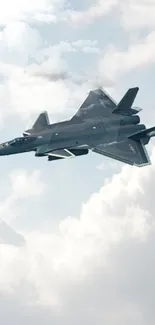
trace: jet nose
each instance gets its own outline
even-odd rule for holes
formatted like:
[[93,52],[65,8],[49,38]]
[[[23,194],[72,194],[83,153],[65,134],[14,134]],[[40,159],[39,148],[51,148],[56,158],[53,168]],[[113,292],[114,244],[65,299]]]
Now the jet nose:
[[4,155],[4,148],[0,143],[0,156]]
[[0,146],[0,156],[5,155],[6,154],[7,144],[8,143],[1,143]]

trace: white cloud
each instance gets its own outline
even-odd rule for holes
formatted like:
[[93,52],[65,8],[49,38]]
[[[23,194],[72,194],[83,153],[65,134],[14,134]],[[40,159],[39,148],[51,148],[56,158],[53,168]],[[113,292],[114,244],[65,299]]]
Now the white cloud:
[[16,170],[12,172],[9,176],[10,182],[10,190],[11,190],[6,197],[6,198],[0,201],[0,219],[3,220],[10,222],[14,217],[15,219],[17,212],[19,215],[20,211],[19,202],[22,203],[23,199],[27,199],[29,203],[31,199],[40,197],[44,194],[46,187],[44,183],[41,179],[41,175],[39,170],[35,170],[31,173],[29,173],[25,170],[21,169],[22,170]]
[[28,63],[29,57],[33,56],[35,57],[37,50],[41,45],[41,38],[38,32],[35,28],[32,28],[27,24],[23,22],[11,22],[13,23],[8,23],[5,28],[1,31],[0,36],[0,43],[1,49],[0,60],[3,62],[10,64],[17,64],[20,66],[27,65]]
[[[80,101],[82,95],[88,88],[88,79],[94,79],[90,72],[89,73],[81,74],[69,72],[68,63],[64,56],[65,53],[70,52],[99,53],[99,49],[97,45],[97,41],[85,40],[81,40],[70,42],[61,42],[53,46],[46,47],[42,47],[42,40],[41,40],[38,32],[24,23],[11,23],[1,34],[2,53],[0,55],[0,63],[1,73],[4,78],[0,88],[1,110],[1,121],[9,114],[10,115],[18,114],[23,119],[35,118],[34,115],[39,114],[40,111],[46,110],[54,116],[59,116],[66,108],[66,112],[77,107],[77,93]],[[30,63],[29,58],[33,59],[35,63]],[[64,73],[68,76],[64,79]],[[16,29],[21,31],[16,33]],[[40,73],[40,78],[38,77]]]
[[107,157],[104,157],[103,162],[98,165],[97,168],[97,169],[102,170],[100,171],[106,170],[108,171],[110,167],[110,170],[113,170],[114,172],[118,172],[122,166],[122,162],[121,164],[120,162]]
[[43,194],[45,187],[44,183],[41,180],[41,174],[39,170],[34,171],[32,172],[34,173],[30,174],[25,170],[15,170],[17,171],[13,171],[10,175],[10,178],[12,186],[11,185],[14,197],[19,199],[28,197],[39,196]]
[[51,20],[55,20],[55,15],[58,9],[63,8],[64,2],[64,0],[22,0],[22,2],[19,0],[15,0],[9,1],[11,0],[7,0],[1,4],[0,20],[0,24],[6,24],[13,21],[19,21],[24,20],[29,21],[33,20],[35,21],[39,15],[44,15],[44,16],[46,20],[46,15],[49,15]]
[[[71,3],[64,0],[31,0],[33,1],[25,0],[22,1],[18,0],[7,0],[1,5],[0,20],[0,24],[5,25],[9,23],[23,21],[39,23],[54,23],[65,22],[75,27],[80,27],[85,24],[90,24],[97,19],[102,17],[108,14],[112,10],[117,8],[120,12],[121,22],[126,29],[142,28],[147,27],[155,27],[154,18],[155,4],[154,0],[146,0],[140,1],[132,0],[128,1],[120,0],[95,0],[92,4],[88,5],[88,8],[84,10],[75,10]],[[132,21],[130,18],[132,15]]]
[[[82,205],[81,213],[78,219],[70,216],[58,223],[58,232],[41,230],[32,233],[24,234],[25,245],[21,247],[18,235],[5,223],[0,223],[0,250],[0,315],[4,318],[3,322],[7,324],[11,321],[17,324],[36,323],[41,325],[44,318],[44,325],[80,324],[133,325],[154,324],[155,315],[154,306],[150,307],[154,299],[154,279],[155,267],[153,262],[155,257],[153,248],[155,244],[154,239],[155,229],[154,210],[155,151],[153,149],[152,166],[140,169],[125,166],[121,172],[110,180],[106,180],[104,185],[98,193],[94,193],[86,203]],[[71,106],[75,111],[82,98],[85,98],[89,85],[86,78],[81,85],[77,85],[71,72],[71,78],[63,79],[63,72],[69,71],[67,62],[62,54],[83,52],[100,54],[100,50],[96,41],[84,40],[65,42],[44,48],[44,43],[38,31],[21,20],[28,21],[66,21],[75,26],[81,26],[86,23],[91,23],[96,19],[106,14],[120,2],[116,1],[104,1],[96,2],[85,11],[64,10],[64,1],[31,1],[19,2],[5,2],[0,14],[0,23],[7,23],[7,27],[0,34],[1,51],[0,56],[0,70],[5,80],[0,85],[1,115],[4,116],[17,114],[23,118],[31,118],[42,110],[47,110],[55,116],[61,114]],[[46,220],[45,206],[42,202],[42,197],[46,189],[39,171],[29,173],[24,170],[16,170],[9,177],[9,192],[4,199],[0,201],[0,219],[6,221],[11,225],[11,220],[24,211],[29,217],[31,213],[30,202],[34,197],[38,199],[40,210]],[[149,36],[138,43],[130,46],[127,51],[121,51],[116,48],[111,47],[100,61],[99,72],[103,80],[103,74],[114,80],[131,70],[154,62],[155,52],[154,45],[155,35],[153,31]],[[58,80],[54,82],[34,75],[36,72],[54,74],[58,76]],[[122,7],[122,16],[128,29],[130,26],[126,9]],[[133,15],[133,27],[142,26],[141,22],[137,24]],[[145,17],[139,15],[138,21],[143,18],[143,25]],[[30,65],[29,60],[36,61]]]
[[93,22],[96,19],[108,14],[114,7],[118,4],[119,0],[107,0],[103,2],[102,0],[96,0],[93,5],[88,6],[87,10],[81,10],[77,11],[71,8],[71,4],[65,0],[37,0],[39,1],[33,0],[32,1],[26,0],[21,1],[19,0],[6,0],[1,7],[0,20],[0,24],[4,25],[11,22],[18,21],[38,22],[51,23],[51,22],[56,23],[62,21],[73,24],[75,26],[79,26],[80,23],[84,24]]
[[84,24],[89,24],[93,22],[95,20],[103,16],[108,14],[119,2],[119,0],[107,0],[101,1],[103,0],[98,0],[94,2],[94,4],[89,7],[84,11],[76,11],[73,9],[65,10],[61,16],[60,14],[60,19],[66,21],[70,24],[72,24],[75,26],[79,27]]
[[[71,73],[66,81],[58,77],[57,84],[55,81],[39,78],[33,75],[33,71],[51,74],[55,73],[60,76],[62,72],[66,72],[68,69],[67,61],[63,58],[63,54],[69,52],[75,52],[98,53],[99,49],[96,41],[86,40],[81,40],[70,42],[61,42],[52,46],[44,47],[43,41],[37,29],[31,27],[25,22],[14,21],[8,23],[6,27],[0,32],[0,43],[1,47],[0,60],[0,64],[1,74],[4,80],[1,83],[0,88],[1,110],[1,123],[4,117],[7,117],[8,113],[12,115],[17,114],[23,119],[27,118],[27,119],[43,110],[47,110],[54,113],[53,114],[58,115],[62,113],[66,107],[70,107],[70,100],[75,105],[74,99],[75,95],[75,87],[78,88],[78,82],[81,91],[81,84],[87,82],[87,76],[72,76]],[[31,60],[35,62],[32,65]]]
[[[145,284],[150,273],[150,264],[154,255],[152,250],[151,257],[147,256],[147,264],[145,252],[149,252],[154,241],[153,237],[155,232],[154,206],[155,148],[152,155],[152,166],[140,169],[124,166],[121,172],[110,180],[106,180],[104,185],[99,192],[92,195],[82,208],[80,218],[68,217],[60,222],[58,233],[33,232],[25,235],[26,246],[16,248],[0,247],[0,291],[18,298],[18,291],[22,297],[22,283],[25,283],[26,292],[33,290],[34,295],[28,294],[25,304],[30,303],[34,305],[36,301],[44,307],[50,306],[52,312],[45,324],[49,324],[59,314],[56,324],[73,324],[75,319],[77,324],[83,320],[87,323],[95,322],[102,324],[112,325],[116,323],[122,324],[142,325],[150,316],[149,304],[151,298],[147,297],[148,301],[146,306],[145,298],[147,290]],[[17,184],[14,188],[17,193],[21,189],[21,185],[27,181],[17,177]],[[148,281],[153,281],[155,267],[152,263],[151,277]],[[137,285],[135,278],[139,276]],[[139,289],[143,293],[139,297]],[[143,270],[144,274],[137,273]],[[129,284],[134,283],[131,289]],[[87,312],[90,307],[91,313]]]
[[15,113],[18,113],[21,117],[25,119],[34,114],[39,114],[41,111],[46,110],[49,112],[58,113],[63,111],[66,105],[69,95],[69,89],[63,81],[59,81],[58,83],[52,82],[39,78],[31,76],[25,75],[23,71],[19,76],[14,76],[14,78],[8,82],[9,92],[9,96],[10,96],[9,100],[13,109]]
[[137,0],[132,0],[128,1],[124,1],[120,2],[121,17],[123,26],[128,30],[138,29],[143,28],[148,28],[146,27],[154,28],[155,26],[155,22],[154,18],[155,12],[155,1],[153,0],[145,0],[141,1]]
[[23,236],[19,233],[17,232],[9,226],[6,222],[2,221],[0,221],[0,244],[7,245],[19,246],[23,246],[25,244],[25,240]]
[[155,60],[155,32],[153,31],[145,38],[138,41],[137,43],[129,45],[128,50],[124,51],[119,50],[112,45],[108,47],[106,52],[104,53],[99,62],[99,65],[98,70],[107,77],[112,79],[115,80],[124,74],[134,69],[147,66],[152,64]]

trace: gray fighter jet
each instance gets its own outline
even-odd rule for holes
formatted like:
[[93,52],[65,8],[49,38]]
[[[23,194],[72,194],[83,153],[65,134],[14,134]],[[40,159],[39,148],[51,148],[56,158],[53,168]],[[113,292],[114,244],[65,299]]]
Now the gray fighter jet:
[[130,88],[118,104],[104,91],[100,89],[90,91],[86,99],[75,114],[70,120],[64,121],[58,123],[50,124],[47,112],[42,112],[37,119],[32,128],[24,132],[23,136],[4,143],[0,145],[0,155],[7,155],[34,151],[36,157],[42,157],[47,156],[49,161],[86,155],[90,150],[97,153],[131,165],[135,165],[139,167],[151,164],[150,160],[145,147],[148,143],[151,137],[155,136],[155,127],[147,129],[145,125],[140,123],[140,117],[137,115],[141,109],[131,107],[136,97],[139,87],[134,88]]

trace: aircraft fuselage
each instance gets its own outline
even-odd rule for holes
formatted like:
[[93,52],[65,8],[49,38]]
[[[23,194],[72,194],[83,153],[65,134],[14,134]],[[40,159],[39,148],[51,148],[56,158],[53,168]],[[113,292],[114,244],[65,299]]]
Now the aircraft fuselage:
[[117,141],[117,142],[125,140],[129,136],[146,128],[144,124],[139,124],[139,116],[114,116],[113,120],[110,118],[98,119],[92,119],[79,123],[80,122],[74,123],[69,121],[52,124],[47,127],[39,132],[26,136],[13,139],[0,145],[0,155],[8,155],[27,152],[31,151],[35,151],[37,156],[42,156],[49,153],[53,150],[67,148],[73,148],[84,147],[91,148],[95,147],[101,143],[107,145],[113,142]]

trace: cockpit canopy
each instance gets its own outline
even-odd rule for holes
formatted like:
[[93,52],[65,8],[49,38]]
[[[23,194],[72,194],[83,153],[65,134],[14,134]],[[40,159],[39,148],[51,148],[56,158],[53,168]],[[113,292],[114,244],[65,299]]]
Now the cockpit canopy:
[[10,145],[13,146],[19,146],[28,144],[34,141],[35,139],[36,141],[36,137],[28,136],[26,137],[19,137],[7,142],[1,144],[0,147],[4,147],[4,148]]
[[35,139],[36,141],[36,137],[35,137],[29,136],[31,137],[22,137],[16,138],[8,142],[9,145],[14,146],[19,145],[23,145],[28,144],[34,141]]

